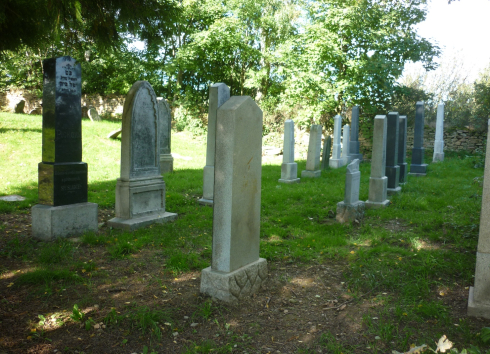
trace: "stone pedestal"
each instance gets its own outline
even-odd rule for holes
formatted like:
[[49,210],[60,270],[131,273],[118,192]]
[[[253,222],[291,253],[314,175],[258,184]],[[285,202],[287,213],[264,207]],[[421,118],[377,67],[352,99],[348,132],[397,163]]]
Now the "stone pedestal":
[[98,205],[93,203],[79,203],[70,205],[56,206],[51,206],[38,204],[32,207],[32,237],[45,241],[50,241],[59,238],[81,235],[87,232],[97,232],[98,228]]
[[283,158],[283,162],[281,166],[281,177],[277,182],[290,184],[297,183],[301,180],[297,176],[297,163],[294,162],[294,147],[295,143],[294,136],[294,122],[291,120],[286,120],[284,128],[284,137]]
[[172,155],[170,154],[161,154],[160,157],[160,162],[161,172],[162,176],[163,174],[173,172],[173,163],[174,159]]
[[412,152],[412,159],[409,174],[415,176],[425,176],[426,174],[427,166],[424,162],[424,156],[425,150],[423,146],[424,132],[424,102],[420,101],[416,105],[416,112],[414,132],[414,140]]
[[341,158],[341,128],[342,118],[339,114],[334,117],[334,132],[333,143],[332,156],[329,161],[329,166],[332,168],[338,168],[343,166],[343,162]]
[[206,163],[203,172],[203,197],[198,200],[199,204],[207,206],[212,206],[214,197],[214,172],[215,158],[216,134],[217,111],[230,97],[230,89],[225,83],[217,83],[210,86],[209,91],[208,127],[207,138]]
[[260,258],[256,261],[248,264],[234,271],[225,273],[218,271],[214,271],[211,266],[203,270],[201,274],[201,286],[200,291],[213,297],[226,302],[235,302],[241,298],[252,295],[258,291],[268,276],[267,262],[264,258]]
[[306,169],[302,171],[301,176],[303,178],[317,178],[321,176],[320,163],[321,138],[322,134],[322,125],[312,125],[310,128],[310,135],[307,156]]
[[122,124],[121,151],[121,173],[116,185],[116,203],[115,207],[116,217],[108,221],[108,225],[112,227],[131,231],[151,224],[174,220],[178,215],[166,212],[165,207],[165,183],[162,179],[160,168],[160,139],[162,135],[160,131],[160,115],[161,107],[150,84],[145,81],[137,81],[131,88],[126,98],[124,105]]
[[400,168],[398,164],[399,132],[399,114],[396,112],[389,112],[387,119],[387,129],[386,152],[386,165],[385,174],[388,180],[387,191],[388,194],[395,194],[401,192],[401,187],[399,187],[399,180]]
[[212,266],[202,272],[201,292],[225,301],[232,301],[257,291],[267,275],[266,261],[259,258],[260,234],[262,131],[263,115],[254,100],[247,96],[233,96],[217,110],[215,182],[213,211]]
[[443,140],[444,118],[444,104],[438,104],[437,114],[436,129],[435,136],[434,149],[433,158],[433,162],[442,162],[444,159],[444,144]]
[[[468,315],[490,319],[490,229],[490,140],[490,130],[488,130],[486,151],[485,166],[483,183],[482,202],[480,217],[480,224],[479,235],[476,258],[476,265],[474,283],[474,287],[470,288],[468,307]],[[490,120],[489,119],[488,124],[490,129]]]
[[368,201],[366,201],[366,208],[379,208],[389,205],[389,200],[387,200],[387,188],[388,180],[385,175],[386,161],[386,144],[387,128],[386,115],[377,115],[374,120],[373,143],[372,151],[371,174],[369,182],[369,192]]
[[350,143],[350,147],[349,152],[351,161],[358,159],[361,163],[363,160],[363,156],[360,152],[360,142],[358,141],[359,131],[359,106],[354,106],[352,109],[351,122]]
[[357,203],[351,204],[346,204],[345,202],[341,202],[337,203],[336,216],[336,220],[341,223],[349,223],[355,221],[355,220],[360,221],[363,219],[365,210],[365,203],[362,201],[358,201]]
[[399,116],[399,129],[398,152],[398,164],[400,168],[399,177],[399,184],[403,184],[407,183],[408,179],[408,164],[404,161],[406,161],[406,152],[407,130],[407,116]]

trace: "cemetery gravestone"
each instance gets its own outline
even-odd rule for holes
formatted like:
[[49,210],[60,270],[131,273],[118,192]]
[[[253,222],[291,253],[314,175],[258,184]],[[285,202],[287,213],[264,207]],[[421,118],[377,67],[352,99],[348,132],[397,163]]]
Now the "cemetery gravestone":
[[67,56],[43,60],[43,113],[42,136],[42,161],[38,166],[38,182],[39,204],[32,207],[32,231],[34,237],[45,240],[76,235],[89,231],[97,231],[98,227],[97,213],[98,209],[97,204],[87,202],[87,164],[82,161],[81,88],[81,66],[75,59]]
[[224,301],[230,302],[255,293],[267,277],[267,263],[265,259],[259,258],[260,234],[262,132],[262,112],[253,99],[247,96],[234,96],[221,106],[217,111],[215,182],[213,220],[212,265],[201,272],[201,292]]
[[399,114],[396,112],[390,112],[387,117],[387,130],[386,153],[386,170],[385,174],[388,180],[387,191],[390,194],[398,193],[401,191],[401,187],[399,186],[400,172],[400,168],[398,164],[399,132]]
[[387,177],[385,176],[386,164],[386,142],[387,130],[386,115],[377,115],[374,120],[372,155],[371,168],[371,175],[369,181],[369,197],[367,202],[366,200],[366,207],[373,208],[379,208],[388,206],[390,202],[387,198]]
[[294,122],[291,120],[286,120],[284,127],[284,139],[283,158],[283,162],[281,166],[281,177],[278,182],[291,184],[292,183],[297,183],[301,180],[297,176],[297,163],[294,162],[294,148],[295,144],[294,135]]
[[406,162],[406,153],[407,131],[407,116],[399,116],[399,129],[398,152],[398,164],[400,168],[399,177],[399,184],[404,184],[408,182],[408,166]]
[[359,159],[360,162],[362,162],[364,156],[360,152],[360,144],[358,140],[359,134],[359,106],[354,106],[352,109],[351,121],[350,144],[349,152],[350,152],[350,160]]
[[17,113],[24,113],[25,105],[26,104],[25,100],[20,100],[16,105],[14,109],[14,112]]
[[419,101],[416,105],[416,111],[414,133],[414,139],[412,153],[412,159],[410,169],[410,175],[419,176],[425,176],[426,174],[427,164],[424,164],[424,154],[425,150],[423,146],[424,132],[424,101]]
[[360,182],[360,178],[361,174],[359,170],[359,165],[360,161],[358,159],[354,159],[347,167],[345,187],[344,201],[337,204],[337,209],[336,220],[342,223],[357,221],[361,221],[364,215],[365,203],[359,200]]
[[95,107],[91,106],[90,106],[87,111],[87,114],[90,120],[93,121],[100,121],[101,119]]
[[346,165],[350,163],[350,126],[348,125],[344,125],[343,129],[343,133],[342,156],[342,166]]
[[332,140],[330,135],[325,138],[323,148],[323,153],[321,167],[322,170],[325,170],[329,168],[329,161],[330,157],[331,145]]
[[[468,305],[468,316],[482,317],[490,319],[490,274],[489,270],[490,266],[490,218],[487,216],[490,215],[490,129],[488,131],[483,185],[482,200],[482,204],[480,218],[480,225],[476,259],[476,267],[474,281],[474,287],[470,287]],[[488,124],[490,128],[490,119]]]
[[321,177],[320,162],[321,138],[322,134],[322,125],[312,125],[310,128],[310,135],[307,156],[306,169],[302,171],[301,176],[303,178],[311,177],[316,178]]
[[206,164],[203,170],[203,197],[198,202],[203,205],[213,206],[214,186],[215,181],[214,178],[215,153],[216,135],[216,129],[217,111],[230,97],[230,90],[228,86],[223,83],[219,83],[211,85],[209,92],[208,130],[207,137]]
[[334,117],[334,133],[333,144],[332,157],[329,161],[329,166],[332,168],[338,168],[342,166],[341,151],[341,128],[342,118],[339,114]]
[[444,143],[443,139],[444,119],[444,104],[442,103],[438,105],[437,112],[436,129],[435,136],[434,149],[433,158],[433,162],[442,162],[444,159]]
[[159,127],[160,137],[160,169],[163,176],[164,173],[173,172],[173,158],[171,152],[171,111],[168,102],[163,98],[157,98],[159,109],[160,129]]
[[150,84],[145,81],[137,81],[131,88],[125,100],[124,105],[122,123],[121,152],[121,172],[116,184],[116,217],[108,221],[108,225],[115,228],[125,229],[131,231],[157,222],[161,223],[174,220],[178,214],[165,212],[165,183],[162,179],[160,169],[159,114],[159,109],[156,96]]

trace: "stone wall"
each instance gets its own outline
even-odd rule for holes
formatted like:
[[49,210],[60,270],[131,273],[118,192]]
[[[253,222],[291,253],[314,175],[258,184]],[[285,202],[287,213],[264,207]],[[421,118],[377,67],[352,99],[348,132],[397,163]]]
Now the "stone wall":
[[[444,151],[473,151],[484,146],[483,145],[487,138],[486,132],[479,132],[467,130],[459,130],[449,129],[444,132]],[[424,127],[424,148],[427,150],[433,150],[435,137],[435,129],[427,126]],[[370,139],[364,138],[360,131],[359,139],[361,147],[361,152],[368,158],[370,158],[371,154],[372,143]],[[414,136],[413,127],[408,127],[407,132],[407,154],[409,155],[411,150],[413,147],[413,140]]]
[[[0,110],[14,113],[16,107],[23,99],[25,102],[23,113],[42,114],[41,107],[42,99],[32,93],[27,91],[10,89],[12,90],[0,94]],[[123,108],[125,96],[119,95],[113,95],[103,96],[96,94],[88,95],[83,93],[81,101],[82,107],[87,107],[92,106],[98,111],[99,115],[106,116],[116,117],[120,118],[123,112]],[[87,109],[82,109],[85,118]]]

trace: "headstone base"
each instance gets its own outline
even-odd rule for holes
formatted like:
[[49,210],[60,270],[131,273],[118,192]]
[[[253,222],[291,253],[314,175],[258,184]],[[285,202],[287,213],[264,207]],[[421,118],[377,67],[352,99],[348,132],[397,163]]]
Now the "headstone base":
[[128,231],[133,231],[137,229],[145,227],[155,223],[163,223],[175,220],[177,218],[177,214],[168,212],[162,212],[129,219],[115,218],[112,219],[107,222],[108,226],[118,229],[122,229]]
[[86,202],[61,206],[53,206],[38,204],[32,207],[31,211],[32,217],[32,233],[33,237],[46,241],[50,241],[59,238],[79,235],[88,232],[96,232],[98,229],[98,205],[94,203],[90,203]]
[[410,170],[409,174],[412,175],[425,176],[427,172],[427,164],[418,165],[414,164],[411,164],[410,166]]
[[474,301],[474,287],[470,287],[469,292],[468,304],[468,308],[467,312],[468,316],[476,317],[480,317],[490,319],[490,304],[478,303]]
[[374,209],[383,208],[389,206],[390,202],[389,200],[386,200],[382,202],[373,202],[368,200],[368,201],[365,202],[365,207],[368,208]]
[[321,177],[321,170],[312,171],[308,170],[303,170],[301,173],[301,178],[317,178]]
[[268,275],[266,259],[260,258],[258,260],[240,268],[232,272],[226,273],[212,270],[211,266],[205,269],[201,272],[201,283],[200,292],[221,300],[227,302],[234,302],[241,298],[252,295],[258,291]]
[[366,208],[379,208],[388,206],[390,202],[387,198],[387,184],[388,180],[386,176],[377,178],[375,177],[370,177],[369,182],[369,198],[366,202]]
[[298,183],[300,182],[300,178],[297,178],[293,179],[279,179],[278,182],[282,183],[291,184]]
[[344,166],[344,161],[341,159],[330,159],[329,162],[329,166],[332,168],[339,168],[343,166]]
[[387,193],[388,195],[392,195],[397,194],[401,192],[401,187],[396,187],[398,188],[387,188]]
[[434,152],[433,158],[433,162],[443,162],[444,160],[444,153],[438,153]]
[[202,198],[198,200],[198,202],[200,205],[211,206],[212,208],[213,204],[213,199],[206,199]]
[[174,159],[171,154],[162,154],[164,155],[160,155],[160,168],[162,176],[165,173],[173,172],[173,163]]
[[404,184],[408,182],[408,164],[406,163],[400,163],[399,165],[400,169],[399,178],[399,184]]
[[281,168],[281,179],[279,179],[279,182],[284,183],[298,183],[300,179],[298,178],[297,177],[297,163],[292,162],[294,163],[282,163]]
[[360,160],[359,161],[359,162],[363,162],[363,154],[350,154],[349,156],[351,160],[352,161],[356,159]]
[[363,219],[365,208],[365,204],[363,201],[359,201],[353,204],[347,204],[343,202],[337,203],[336,218],[337,222],[343,223],[354,222],[355,220],[359,221]]

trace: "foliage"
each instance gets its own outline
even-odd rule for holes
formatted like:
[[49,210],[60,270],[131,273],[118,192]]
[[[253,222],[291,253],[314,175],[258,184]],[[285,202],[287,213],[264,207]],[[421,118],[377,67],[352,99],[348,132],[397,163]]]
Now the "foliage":
[[70,316],[74,322],[81,322],[84,318],[85,316],[83,312],[81,312],[77,304],[74,304],[72,311],[72,315]]

